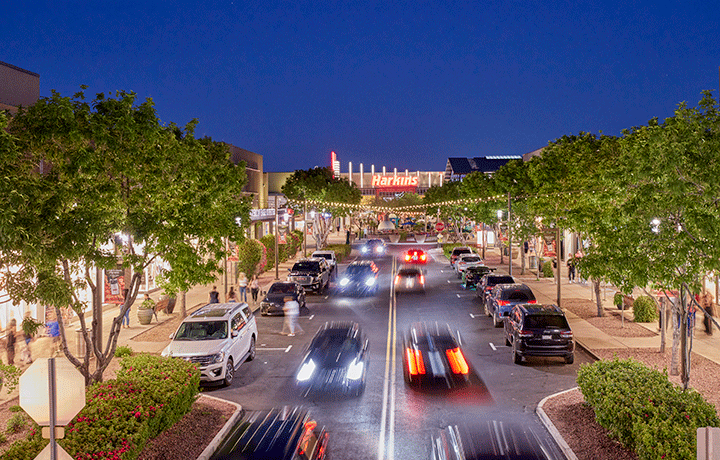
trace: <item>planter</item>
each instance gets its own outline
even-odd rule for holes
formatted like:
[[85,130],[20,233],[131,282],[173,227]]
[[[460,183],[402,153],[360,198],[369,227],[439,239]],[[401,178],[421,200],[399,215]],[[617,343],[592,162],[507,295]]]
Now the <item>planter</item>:
[[415,241],[420,244],[424,243],[426,239],[427,235],[428,234],[417,234],[417,233],[413,236],[415,236]]
[[138,319],[141,325],[149,325],[153,316],[153,309],[138,309],[138,314],[137,312]]
[[398,243],[400,239],[400,235],[398,234],[390,234],[389,237],[391,243]]

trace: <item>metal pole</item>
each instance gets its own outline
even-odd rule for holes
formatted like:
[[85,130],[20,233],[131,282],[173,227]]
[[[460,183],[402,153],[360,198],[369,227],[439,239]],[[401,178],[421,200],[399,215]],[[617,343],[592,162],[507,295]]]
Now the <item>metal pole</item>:
[[[94,307],[92,324],[94,337],[95,339],[93,344],[98,350],[102,350],[102,320],[103,312],[102,303],[104,290],[101,290],[101,286],[103,281],[101,268],[96,266],[96,301]],[[87,350],[88,357],[91,350]]]
[[512,275],[512,237],[511,224],[512,226],[511,217],[511,194],[512,193],[508,192],[508,243],[509,241],[508,247],[509,251],[508,260],[508,272],[511,277]]
[[279,233],[278,228],[279,223],[278,220],[278,197],[279,196],[275,195],[275,225],[274,229],[275,237],[275,280],[279,280],[279,270],[278,263],[279,265],[278,244]]
[[49,419],[50,427],[49,425],[50,451],[50,456],[51,460],[57,460],[57,445],[55,437],[57,410],[56,401],[57,403],[56,392],[55,358],[48,358],[48,365],[49,387]]
[[307,199],[305,196],[304,200],[303,233],[304,231],[303,240],[303,257],[306,258],[307,256],[307,237],[308,231],[307,233],[308,228],[307,223]]
[[556,266],[557,298],[557,304],[561,309],[561,273],[560,250],[560,236],[561,234],[559,226],[557,226],[556,231],[556,242],[555,246],[556,258]]

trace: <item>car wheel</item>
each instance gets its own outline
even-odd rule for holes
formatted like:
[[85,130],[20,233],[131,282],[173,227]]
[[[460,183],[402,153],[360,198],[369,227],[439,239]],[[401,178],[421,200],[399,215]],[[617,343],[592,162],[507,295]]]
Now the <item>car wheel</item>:
[[491,315],[487,307],[487,305],[485,302],[483,306],[485,315],[489,317],[490,315],[491,317]]
[[516,364],[521,364],[522,362],[522,358],[519,353],[518,354],[514,346],[513,347],[512,354],[513,362]]
[[251,361],[255,359],[256,353],[256,341],[254,337],[251,337],[250,348],[249,346],[247,361]]
[[234,379],[234,366],[232,358],[228,358],[227,362],[226,363],[226,368],[225,377],[223,382],[225,386],[230,386],[232,382]]
[[571,354],[565,357],[565,363],[568,364],[573,364],[574,362],[574,354]]
[[496,311],[493,315],[493,324],[495,328],[498,328],[502,326],[503,322],[502,323],[502,318],[497,316],[497,312]]

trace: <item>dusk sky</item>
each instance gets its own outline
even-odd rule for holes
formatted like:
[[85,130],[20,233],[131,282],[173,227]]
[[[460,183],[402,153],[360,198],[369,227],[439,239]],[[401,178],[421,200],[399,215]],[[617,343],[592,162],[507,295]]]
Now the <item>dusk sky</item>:
[[0,60],[40,74],[40,96],[48,96],[53,89],[69,97],[85,83],[90,99],[98,92],[135,91],[140,99],[152,98],[162,122],[183,125],[195,117],[199,122],[196,134],[227,142],[264,156],[265,171],[289,171],[329,165],[330,151],[336,151],[344,173],[348,162],[359,165],[426,171],[444,170],[447,158],[524,154],[566,134],[585,132],[619,135],[623,129],[646,124],[652,117],[667,118],[682,100],[695,107],[705,89],[717,96],[720,55],[720,6],[708,0],[662,1],[513,1],[455,2],[203,1],[142,1],[23,1],[6,3],[0,33]]

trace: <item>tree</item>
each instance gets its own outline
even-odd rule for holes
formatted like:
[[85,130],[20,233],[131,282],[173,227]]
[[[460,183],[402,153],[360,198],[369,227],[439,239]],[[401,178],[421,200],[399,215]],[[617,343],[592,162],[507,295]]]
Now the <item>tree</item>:
[[348,205],[356,205],[360,203],[362,196],[360,191],[355,184],[350,182],[345,178],[334,177],[331,168],[314,168],[307,170],[297,170],[288,178],[282,188],[282,192],[288,199],[293,201],[292,206],[295,211],[303,212],[306,199],[310,210],[314,207],[313,234],[318,249],[324,247],[328,236],[333,227],[332,218],[343,217],[352,214],[352,208]]
[[[0,170],[4,179],[0,185],[0,252],[2,259],[0,286],[16,301],[38,302],[55,309],[59,319],[61,308],[71,307],[78,316],[88,352],[81,363],[68,349],[65,330],[60,320],[63,351],[90,383],[102,380],[102,374],[114,355],[122,317],[137,297],[144,268],[159,257],[171,269],[163,276],[165,288],[181,290],[222,270],[219,262],[225,255],[225,237],[241,241],[243,232],[234,219],[249,215],[249,201],[241,192],[246,179],[243,165],[236,166],[230,161],[227,146],[193,138],[194,120],[181,129],[173,124],[162,126],[150,99],[138,105],[134,93],[118,92],[114,98],[99,94],[89,104],[81,91],[69,99],[53,91],[51,98],[43,98],[26,110],[21,109],[9,124],[10,142],[0,142]],[[107,342],[103,345],[94,326],[90,336],[84,313],[87,305],[93,305],[93,326],[100,318],[102,305],[94,269],[116,268],[119,263],[134,272],[126,286],[130,291],[119,314],[113,321]],[[119,248],[111,243],[121,234],[127,236],[127,243]],[[93,292],[92,300],[85,300],[80,294],[88,288]],[[90,371],[90,355],[96,359],[96,370]]]

